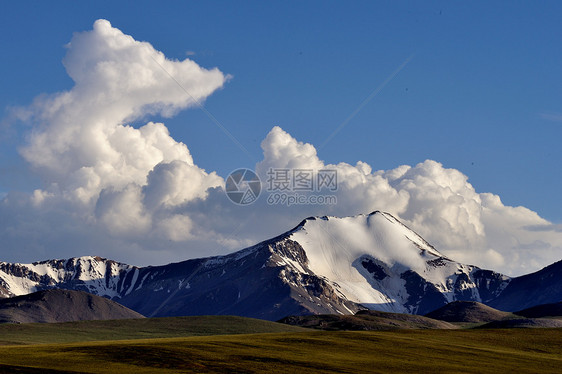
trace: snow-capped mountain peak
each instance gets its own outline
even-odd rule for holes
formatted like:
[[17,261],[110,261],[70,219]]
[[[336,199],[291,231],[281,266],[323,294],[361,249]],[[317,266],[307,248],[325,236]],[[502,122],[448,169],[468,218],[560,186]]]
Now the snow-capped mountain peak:
[[[330,284],[344,297],[351,301],[379,310],[415,313],[424,310],[423,299],[410,283],[409,278],[418,278],[415,283],[425,283],[424,290],[429,284],[431,290],[441,294],[444,301],[449,302],[461,297],[479,301],[484,300],[476,283],[480,270],[476,267],[457,263],[447,258],[414,232],[389,213],[376,211],[371,214],[340,218],[334,217],[307,218],[288,237],[302,246],[308,260],[307,267],[316,275],[329,280]],[[502,278],[507,285],[508,277]]]
[[83,256],[74,258],[42,261],[29,264],[12,263],[0,262],[0,295],[6,297],[26,294],[49,288],[66,288],[63,286],[73,284],[73,289],[83,290],[100,296],[115,297],[119,295],[124,285],[124,276],[132,272],[138,271],[137,267],[94,256]]
[[394,266],[422,271],[426,265],[425,261],[445,257],[413,231],[408,228],[390,214],[377,211],[367,215],[361,215],[341,218],[333,217],[308,218],[291,234],[291,239],[300,243],[306,251],[312,270],[322,273],[328,274],[339,271],[344,263],[349,273],[350,266],[354,261],[362,256],[373,256],[390,266]]
[[276,320],[290,314],[338,313],[349,314],[365,308],[389,311],[423,314],[455,300],[469,300],[485,302],[496,299],[511,280],[507,276],[448,259],[421,237],[390,214],[377,211],[370,214],[350,217],[313,217],[306,219],[293,229],[276,237],[229,255],[190,260],[162,266],[136,267],[97,257],[83,257],[26,264],[13,264],[0,262],[0,297],[8,297],[51,288],[76,289],[111,298],[146,316],[194,315],[201,314],[231,314]]

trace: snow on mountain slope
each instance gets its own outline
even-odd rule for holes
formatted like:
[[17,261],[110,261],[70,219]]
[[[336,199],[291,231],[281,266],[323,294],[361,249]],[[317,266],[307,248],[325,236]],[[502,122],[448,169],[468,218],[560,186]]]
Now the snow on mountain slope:
[[[342,296],[349,300],[378,310],[400,312],[418,313],[425,309],[424,302],[428,296],[437,302],[441,299],[444,303],[453,301],[459,298],[477,301],[483,301],[479,288],[488,288],[482,278],[481,270],[476,267],[457,263],[445,257],[418,235],[403,224],[390,214],[377,211],[368,215],[341,218],[333,217],[309,218],[293,231],[289,238],[302,246],[308,259],[307,266],[313,273],[328,280]],[[494,282],[505,284],[495,288],[494,293],[507,285],[510,278],[493,274]]]
[[140,268],[97,257],[87,257],[46,261],[30,264],[13,264],[0,262],[0,297],[22,295],[45,289],[56,288],[86,291],[96,295],[108,297],[146,316],[200,315],[205,314],[228,314],[276,320],[291,314],[351,314],[366,308],[386,311],[424,314],[455,300],[477,301],[486,303],[497,298],[510,281],[509,277],[492,271],[458,263],[445,257],[423,239],[390,214],[376,211],[370,214],[344,218],[328,217],[308,218],[291,231],[229,255],[190,260],[166,265]]
[[85,256],[66,260],[53,260],[24,264],[0,262],[0,296],[7,297],[23,295],[49,288],[65,288],[82,290],[94,294],[111,298],[119,296],[125,283],[126,275],[130,273],[137,274],[139,268],[98,257]]

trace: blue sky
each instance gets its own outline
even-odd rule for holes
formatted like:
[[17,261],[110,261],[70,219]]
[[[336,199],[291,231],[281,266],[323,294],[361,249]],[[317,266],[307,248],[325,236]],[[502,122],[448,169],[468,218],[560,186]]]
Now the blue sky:
[[[189,110],[166,122],[175,138],[187,144],[199,165],[225,176],[234,168],[251,165],[261,157],[260,142],[273,125],[279,125],[299,139],[319,146],[357,107],[380,84],[410,55],[414,55],[411,61],[318,155],[327,162],[364,160],[378,170],[433,159],[465,173],[477,190],[500,194],[505,204],[526,206],[553,221],[562,222],[562,199],[558,198],[562,179],[562,103],[562,50],[559,45],[561,4],[554,2],[521,2],[509,4],[432,2],[353,2],[308,2],[287,6],[285,2],[185,2],[118,4],[111,2],[24,2],[3,2],[0,21],[2,47],[0,107],[28,104],[36,95],[70,88],[72,84],[61,63],[64,47],[74,32],[89,29],[95,19],[104,18],[138,40],[147,40],[169,57],[183,59],[188,51],[194,52],[193,59],[204,67],[218,67],[235,78],[205,103],[208,110],[243,143],[256,160],[250,160],[201,111]],[[0,179],[1,189],[6,190],[25,184],[11,167],[15,161],[15,134],[2,143],[2,169],[8,169]],[[211,141],[220,152],[207,152],[206,145]]]
[[[140,41],[148,41],[168,58],[182,60],[188,57],[204,68],[216,67],[233,77],[204,101],[206,109],[248,149],[248,156],[197,107],[168,118],[158,116],[136,119],[135,128],[151,120],[164,121],[173,138],[186,144],[199,167],[225,177],[235,168],[252,167],[263,158],[260,143],[274,126],[279,126],[297,140],[315,145],[320,159],[328,163],[364,161],[375,170],[389,170],[404,164],[413,166],[430,158],[463,173],[478,193],[489,192],[499,195],[506,206],[525,206],[555,224],[562,223],[562,200],[559,196],[562,179],[562,101],[562,50],[560,46],[562,4],[555,2],[520,2],[507,4],[483,2],[251,2],[142,2],[126,3],[103,2],[20,2],[0,3],[0,40],[3,57],[0,61],[0,106],[4,111],[0,137],[0,192],[29,191],[44,187],[41,180],[17,153],[31,127],[11,120],[9,108],[28,105],[40,94],[69,90],[74,85],[61,62],[73,33],[90,30],[95,19],[108,19],[112,26]],[[325,140],[408,58],[409,62],[323,147]]]

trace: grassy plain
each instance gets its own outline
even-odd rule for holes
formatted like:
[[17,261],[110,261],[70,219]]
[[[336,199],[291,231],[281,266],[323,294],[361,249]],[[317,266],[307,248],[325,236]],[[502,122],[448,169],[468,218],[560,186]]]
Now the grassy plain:
[[529,373],[546,372],[558,373],[562,364],[562,329],[456,330],[409,330],[366,332],[336,332],[305,330],[264,321],[234,317],[183,317],[168,319],[84,322],[67,324],[20,325],[0,326],[0,338],[6,345],[0,346],[0,372],[20,373],[77,372],[104,373],[138,373],[211,372],[252,373],[256,372],[289,373],[424,372],[502,373],[507,372]]
[[192,316],[186,317],[149,318],[143,319],[86,321],[59,323],[7,324],[0,324],[0,345],[55,343],[66,343],[96,341],[142,339],[218,335],[307,331],[301,328],[263,320],[231,316]]

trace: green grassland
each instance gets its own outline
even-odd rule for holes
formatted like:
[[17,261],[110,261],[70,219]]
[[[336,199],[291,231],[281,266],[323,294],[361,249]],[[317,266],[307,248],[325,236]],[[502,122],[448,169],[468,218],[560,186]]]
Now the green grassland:
[[[166,319],[155,319],[157,325],[169,324],[169,328],[163,330],[145,319],[143,328],[136,323],[144,320],[83,322],[71,324],[0,326],[0,336],[5,342],[12,341],[20,344],[0,346],[0,372],[20,373],[41,372],[141,373],[212,372],[247,373],[260,372],[287,373],[418,372],[517,373],[558,372],[562,366],[562,329],[397,330],[392,331],[346,332],[295,329],[275,332],[270,329],[292,328],[264,321],[233,317],[185,317]],[[106,324],[107,331],[94,333],[90,323],[99,326],[104,322],[111,323],[115,329],[114,335],[124,339],[125,332],[135,339],[127,340],[85,341],[93,338],[110,339],[111,328]],[[56,335],[49,344],[33,344],[48,341],[47,330],[56,326],[62,334],[56,334],[55,329],[49,331]],[[18,341],[8,329],[19,327],[25,337]],[[74,338],[68,337],[71,331],[77,332]],[[167,337],[175,334],[184,334],[184,337]],[[137,339],[144,333],[150,338]],[[6,341],[5,332],[12,337]]]
[[306,331],[301,328],[263,320],[231,316],[192,316],[187,317],[150,318],[142,319],[86,321],[59,323],[0,324],[0,345],[51,343],[66,343],[96,341],[184,337],[195,336],[265,333]]

